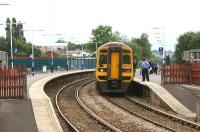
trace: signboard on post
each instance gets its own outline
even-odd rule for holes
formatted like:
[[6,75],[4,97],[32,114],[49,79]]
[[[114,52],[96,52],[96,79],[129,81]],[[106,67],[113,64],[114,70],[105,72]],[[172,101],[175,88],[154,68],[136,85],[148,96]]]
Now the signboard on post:
[[161,55],[163,55],[163,47],[159,47],[160,56]]

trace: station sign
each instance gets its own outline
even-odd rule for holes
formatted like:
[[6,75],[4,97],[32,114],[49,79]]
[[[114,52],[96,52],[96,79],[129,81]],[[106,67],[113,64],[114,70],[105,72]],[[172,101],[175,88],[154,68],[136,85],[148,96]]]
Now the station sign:
[[163,47],[159,47],[160,56],[161,55],[163,55]]

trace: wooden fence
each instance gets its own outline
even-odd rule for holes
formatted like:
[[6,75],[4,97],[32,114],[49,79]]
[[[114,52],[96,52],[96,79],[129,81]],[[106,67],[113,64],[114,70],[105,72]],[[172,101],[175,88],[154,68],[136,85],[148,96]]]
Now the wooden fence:
[[27,92],[27,83],[26,68],[0,68],[0,99],[21,99],[26,98]]
[[200,63],[193,63],[191,64],[177,64],[163,65],[162,68],[162,73],[161,78],[162,84],[175,84],[186,83],[191,84],[189,83],[196,84],[200,85]]
[[162,73],[161,78],[162,84],[173,84],[188,83],[189,80],[188,75],[188,65],[186,64],[172,64],[168,65],[163,65],[162,68]]
[[191,82],[195,84],[199,84],[200,86],[200,63],[193,63],[191,66]]

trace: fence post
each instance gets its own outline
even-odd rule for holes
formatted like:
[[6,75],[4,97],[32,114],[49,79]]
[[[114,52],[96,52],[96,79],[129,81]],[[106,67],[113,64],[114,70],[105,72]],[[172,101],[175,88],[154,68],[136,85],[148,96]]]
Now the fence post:
[[196,103],[196,121],[199,122],[200,120],[200,98],[198,97],[197,96]]
[[189,79],[188,80],[188,84],[191,84],[192,82],[192,64],[190,62],[188,65],[188,75],[189,73],[188,77]]
[[163,86],[164,82],[164,76],[163,78],[164,72],[164,65],[165,64],[161,65],[161,83]]
[[22,74],[23,82],[23,99],[27,99],[27,78],[26,73],[24,73]]

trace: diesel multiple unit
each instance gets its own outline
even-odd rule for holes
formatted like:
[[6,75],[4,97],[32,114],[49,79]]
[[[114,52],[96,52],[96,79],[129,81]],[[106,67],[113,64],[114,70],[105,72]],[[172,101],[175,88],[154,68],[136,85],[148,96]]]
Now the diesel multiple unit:
[[96,71],[96,87],[101,91],[107,93],[112,92],[123,93],[127,92],[127,89],[134,77],[133,70],[133,53],[131,48],[124,44],[117,42],[112,42],[103,45],[99,47],[97,52]]

